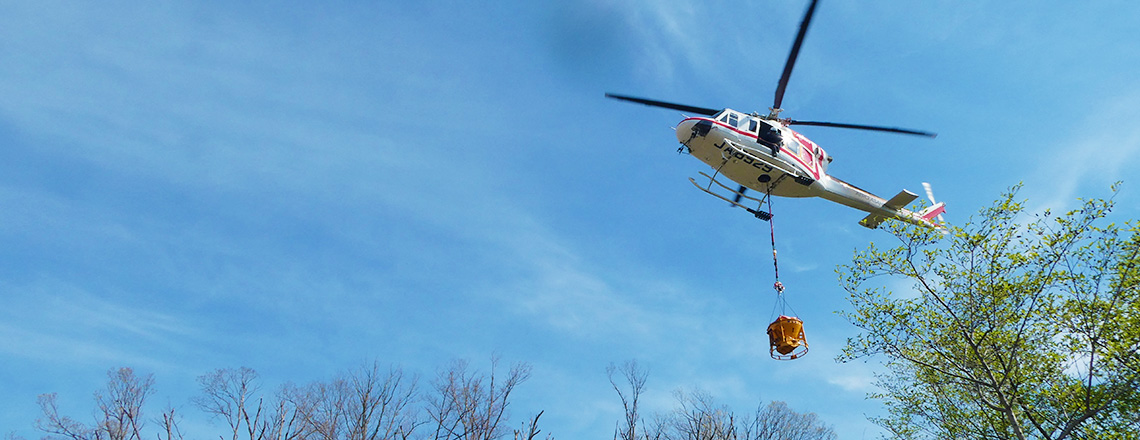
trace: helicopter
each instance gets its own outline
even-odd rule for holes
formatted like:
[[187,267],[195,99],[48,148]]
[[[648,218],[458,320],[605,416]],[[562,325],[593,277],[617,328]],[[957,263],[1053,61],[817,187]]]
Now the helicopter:
[[[675,110],[694,115],[684,119],[675,128],[677,140],[682,144],[678,152],[690,154],[716,170],[713,174],[699,173],[709,181],[705,186],[690,178],[690,182],[703,191],[747,211],[763,221],[771,221],[771,213],[762,209],[765,200],[772,196],[791,197],[818,197],[869,213],[858,224],[873,229],[891,218],[919,226],[942,230],[941,219],[946,204],[934,202],[930,186],[924,183],[931,206],[916,212],[905,208],[919,196],[905,189],[888,200],[884,199],[828,174],[827,169],[832,159],[821,147],[788,126],[795,125],[832,127],[915,135],[933,138],[936,134],[924,131],[882,126],[798,120],[780,117],[782,102],[788,82],[818,2],[812,0],[807,9],[776,89],[774,102],[767,115],[737,111],[729,108],[720,109],[692,106],[611,93],[605,93],[608,98]],[[745,193],[750,189],[763,194],[762,198],[751,197]],[[755,209],[743,204],[744,199],[760,203]],[[736,184],[731,186],[720,180],[721,175]],[[720,194],[724,190],[733,198]]]

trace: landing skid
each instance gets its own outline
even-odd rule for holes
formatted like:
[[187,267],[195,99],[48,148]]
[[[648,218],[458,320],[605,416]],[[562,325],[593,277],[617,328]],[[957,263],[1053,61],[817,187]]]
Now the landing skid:
[[[725,185],[713,177],[703,172],[698,173],[709,180],[708,186],[702,186],[696,182],[693,178],[689,178],[690,182],[699,189],[736,207],[742,208],[761,220],[766,221],[770,221],[772,217],[771,213],[764,211],[760,209],[770,195],[766,193],[764,197],[759,199],[746,195],[735,189]],[[758,204],[756,209],[743,205],[737,201],[726,197],[711,190],[712,183],[714,183],[737,197],[754,201]],[[774,187],[780,183],[788,174],[783,174],[772,183],[770,187]]]

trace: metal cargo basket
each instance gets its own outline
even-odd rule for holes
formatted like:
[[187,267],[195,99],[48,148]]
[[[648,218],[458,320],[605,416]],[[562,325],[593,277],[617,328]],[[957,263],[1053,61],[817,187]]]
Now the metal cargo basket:
[[782,360],[792,360],[800,357],[807,353],[808,347],[803,329],[803,323],[800,319],[781,315],[768,327],[767,331],[770,341],[770,354],[773,359]]

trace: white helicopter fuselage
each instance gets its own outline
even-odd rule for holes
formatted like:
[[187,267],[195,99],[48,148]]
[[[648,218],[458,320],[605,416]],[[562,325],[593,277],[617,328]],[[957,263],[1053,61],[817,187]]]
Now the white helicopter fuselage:
[[[708,177],[719,185],[737,194],[735,205],[742,194],[717,181],[716,176],[724,176],[740,185],[768,196],[797,197],[819,197],[869,213],[859,224],[874,229],[884,220],[893,218],[924,227],[941,228],[932,220],[944,210],[943,204],[937,204],[917,213],[904,208],[918,196],[905,190],[888,201],[827,174],[827,167],[832,159],[821,147],[779,121],[726,109],[710,117],[690,117],[681,122],[676,129],[677,139],[689,153],[714,169],[714,175]],[[729,199],[711,192],[711,184],[703,190],[723,199]]]

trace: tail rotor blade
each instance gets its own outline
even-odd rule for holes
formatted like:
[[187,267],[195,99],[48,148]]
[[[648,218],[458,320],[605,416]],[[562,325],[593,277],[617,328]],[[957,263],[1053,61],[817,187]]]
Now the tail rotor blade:
[[[926,194],[932,205],[932,206],[937,204],[934,197],[931,185],[927,182],[923,182],[922,184],[926,193]],[[940,213],[937,217],[940,223],[944,223],[943,217]]]
[[932,189],[931,185],[927,182],[922,182],[925,191],[928,198],[932,204],[936,203],[934,198]]

